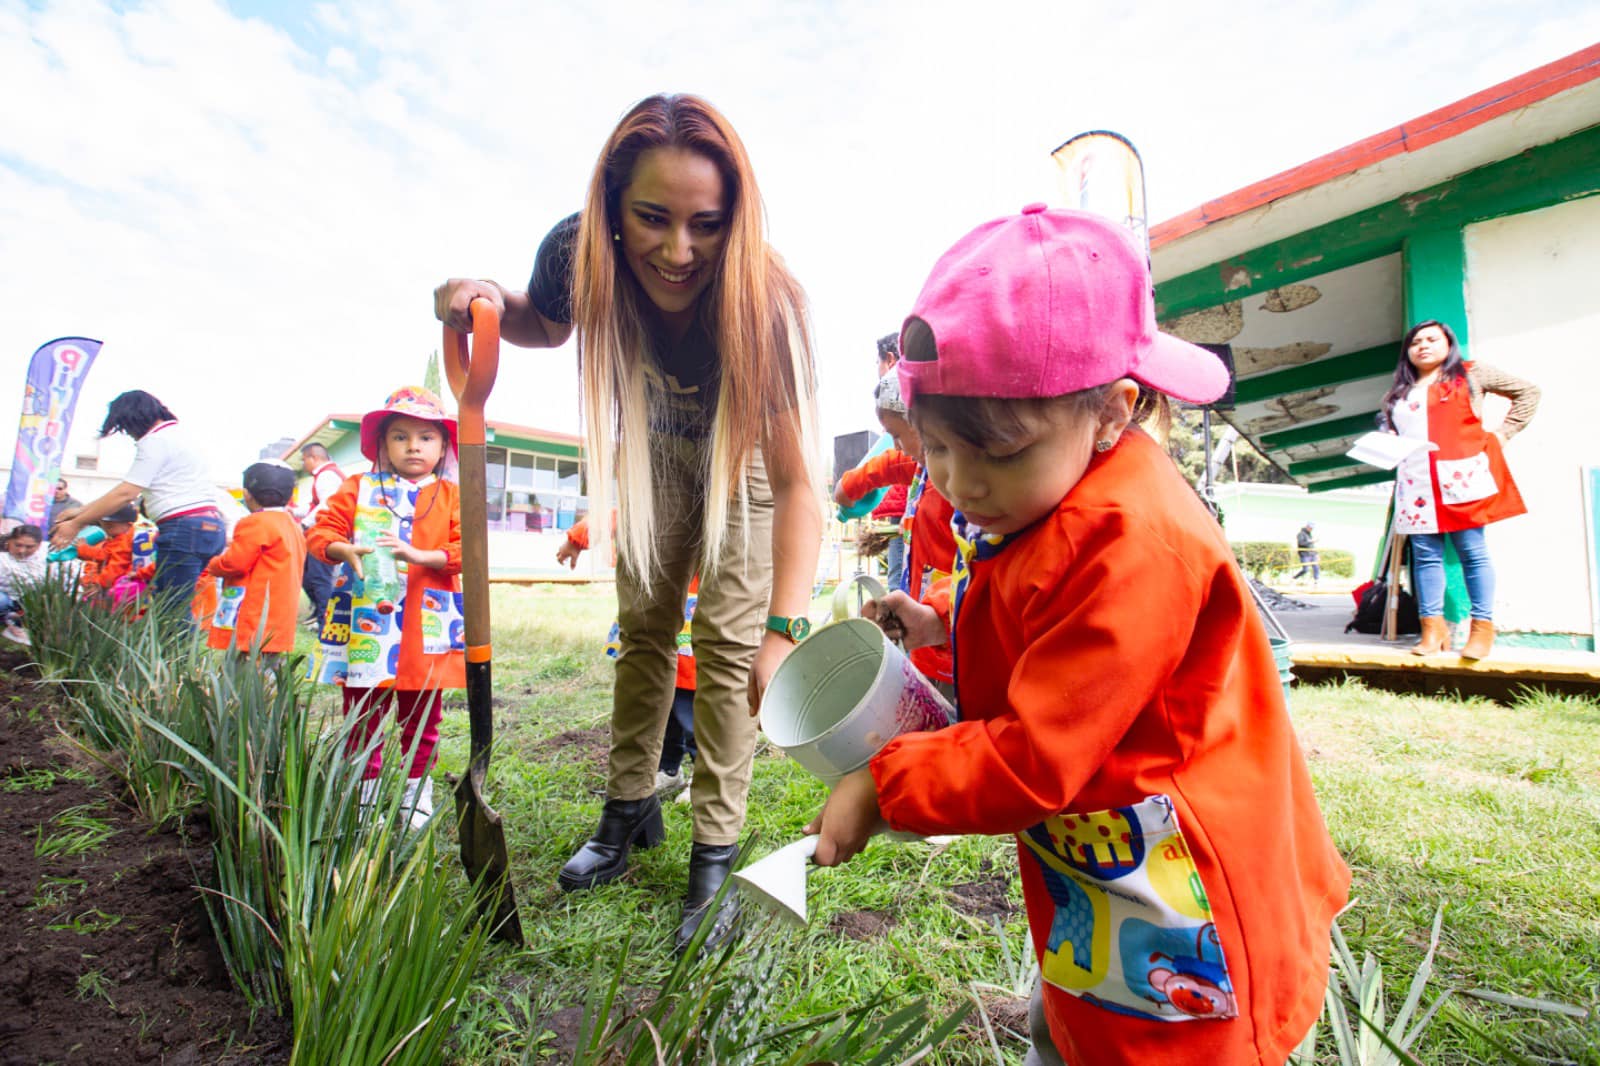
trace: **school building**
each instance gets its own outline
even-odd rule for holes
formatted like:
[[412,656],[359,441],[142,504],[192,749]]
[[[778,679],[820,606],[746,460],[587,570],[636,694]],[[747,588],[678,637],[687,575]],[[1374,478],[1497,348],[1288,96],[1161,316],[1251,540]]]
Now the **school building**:
[[[1530,513],[1489,527],[1488,540],[1499,578],[1495,616],[1506,642],[1593,650],[1600,627],[1600,513],[1600,434],[1593,429],[1599,380],[1594,363],[1600,313],[1600,44],[1198,207],[1151,229],[1152,260],[1162,327],[1193,342],[1230,345],[1237,376],[1236,406],[1220,414],[1287,475],[1312,493],[1392,481],[1392,473],[1358,463],[1344,454],[1356,437],[1370,431],[1400,355],[1399,342],[1410,323],[1435,318],[1452,326],[1467,353],[1542,386],[1543,401],[1530,427],[1510,443],[1506,453]],[[1491,397],[1486,422],[1504,416]],[[1385,529],[1380,518],[1369,538],[1380,541]],[[1465,615],[1463,595],[1446,604]]]
[[[589,507],[581,437],[502,421],[487,422],[486,475],[491,576],[500,579],[610,576],[609,560],[596,560],[586,551],[574,572],[556,564],[555,554],[573,523],[587,515]],[[284,450],[281,457],[298,468],[300,449],[309,443],[321,443],[346,475],[365,472],[372,466],[360,453],[360,414],[335,413],[324,416],[314,427]],[[308,492],[309,478],[302,478],[301,498]]]

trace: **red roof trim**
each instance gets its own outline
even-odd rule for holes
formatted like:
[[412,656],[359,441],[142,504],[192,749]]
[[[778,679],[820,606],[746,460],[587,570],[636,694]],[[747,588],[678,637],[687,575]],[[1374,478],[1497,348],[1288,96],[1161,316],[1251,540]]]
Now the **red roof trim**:
[[1154,226],[1149,234],[1154,249],[1204,227],[1359,170],[1396,155],[1425,148],[1461,134],[1494,119],[1600,77],[1600,43],[1478,92],[1437,110],[1226,195]]

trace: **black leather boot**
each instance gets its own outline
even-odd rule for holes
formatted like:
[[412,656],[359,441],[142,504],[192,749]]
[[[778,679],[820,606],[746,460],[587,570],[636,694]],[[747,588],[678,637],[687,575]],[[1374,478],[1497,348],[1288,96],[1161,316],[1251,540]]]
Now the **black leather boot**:
[[[675,953],[681,956],[686,951],[709,912],[714,897],[731,874],[738,852],[738,845],[709,845],[693,843],[688,873],[688,891],[684,903],[682,919],[675,938]],[[715,950],[737,931],[740,914],[740,896],[736,886],[730,886],[721,903],[712,917],[713,925],[704,942],[702,950]]]
[[558,882],[563,891],[575,891],[611,881],[626,871],[629,848],[636,846],[645,850],[660,843],[666,837],[659,800],[652,795],[639,800],[608,799],[604,805],[599,825],[595,835],[569,859],[558,875]]

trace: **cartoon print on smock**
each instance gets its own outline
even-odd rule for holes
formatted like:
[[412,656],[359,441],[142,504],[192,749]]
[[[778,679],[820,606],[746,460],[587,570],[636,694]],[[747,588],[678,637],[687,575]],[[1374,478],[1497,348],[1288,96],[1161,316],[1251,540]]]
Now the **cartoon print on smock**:
[[[364,688],[391,685],[397,673],[401,639],[408,611],[419,611],[423,654],[437,654],[465,648],[460,595],[439,590],[423,589],[418,603],[412,604],[406,595],[407,563],[380,549],[364,557],[365,582],[345,563],[336,572],[312,668],[315,682]],[[415,482],[387,473],[361,475],[352,542],[370,547],[379,533],[390,532],[409,545],[418,492],[436,479],[432,475]],[[394,571],[392,578],[378,557],[386,556]]]
[[222,578],[215,578],[217,604],[211,620],[212,628],[223,630],[233,630],[236,626],[237,618],[245,592],[245,585],[241,583],[233,585],[226,584]]
[[130,571],[136,571],[145,565],[154,563],[157,551],[158,530],[147,528],[136,528],[132,539],[131,548]]
[[[683,625],[676,637],[677,655],[693,658],[692,637],[692,622],[698,599],[697,593],[691,592],[686,596]],[[605,656],[615,659],[620,656],[620,623],[614,620],[608,632],[604,649]]]
[[1062,990],[1113,1012],[1165,1021],[1233,1018],[1238,1010],[1207,898],[1168,797],[1157,795],[1133,805],[1087,814],[1057,814],[1019,835],[1020,854],[1037,869],[1056,911],[1040,962],[1043,978]]

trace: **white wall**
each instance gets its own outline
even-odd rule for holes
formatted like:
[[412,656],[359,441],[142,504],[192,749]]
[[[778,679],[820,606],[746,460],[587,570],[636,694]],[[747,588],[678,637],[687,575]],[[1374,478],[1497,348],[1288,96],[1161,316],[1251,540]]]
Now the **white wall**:
[[1473,356],[1537,383],[1544,392],[1535,420],[1507,449],[1509,463],[1529,509],[1528,515],[1490,526],[1488,538],[1498,577],[1496,623],[1504,629],[1592,634],[1596,621],[1592,616],[1579,468],[1600,463],[1600,234],[1600,195],[1470,226],[1465,231],[1470,342]]

